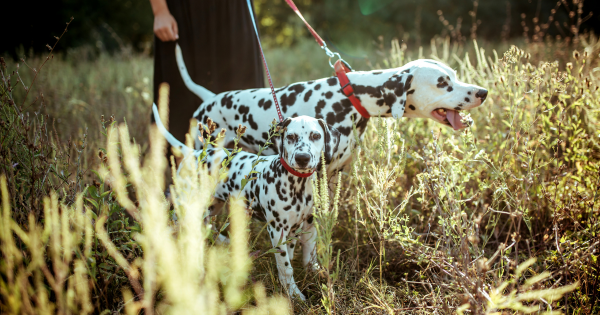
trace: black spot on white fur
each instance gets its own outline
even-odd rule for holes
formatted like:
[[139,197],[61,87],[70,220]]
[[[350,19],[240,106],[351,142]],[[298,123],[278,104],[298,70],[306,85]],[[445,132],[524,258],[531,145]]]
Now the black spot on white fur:
[[[332,157],[331,165],[335,165],[330,171],[338,170],[348,163],[352,151],[350,147],[354,124],[361,138],[369,120],[360,116],[347,97],[342,94],[339,80],[334,76],[313,81],[297,83],[277,89],[276,94],[281,106],[284,117],[295,117],[299,115],[309,115],[323,120],[337,129],[341,135],[338,150]],[[226,128],[226,142],[231,145],[238,124],[242,123],[248,127],[246,134],[240,142],[240,146],[256,152],[259,146],[267,141],[269,124],[277,117],[270,88],[220,93],[203,103],[194,117],[204,124],[209,116],[218,124]],[[348,74],[356,97],[362,101],[368,100],[382,109],[377,111],[381,116],[402,115],[405,107],[408,112],[420,112],[418,100],[413,99],[411,104],[406,104],[406,98],[416,96],[429,88],[438,86],[448,92],[457,91],[448,75],[442,71],[432,78],[430,86],[415,86],[413,82],[421,72],[420,68],[406,68],[400,69],[379,70],[363,73],[365,79],[370,75],[377,84],[370,84],[366,81],[359,81],[352,78],[352,73]],[[272,144],[262,153],[269,155],[280,151]],[[445,108],[453,108],[457,106],[455,101],[453,104],[446,104]],[[268,192],[277,194],[273,186]],[[439,62],[426,62],[439,66]],[[418,82],[424,82],[420,76]],[[198,146],[203,145],[197,141]],[[289,193],[289,187],[285,191]],[[391,111],[395,108],[396,112]]]

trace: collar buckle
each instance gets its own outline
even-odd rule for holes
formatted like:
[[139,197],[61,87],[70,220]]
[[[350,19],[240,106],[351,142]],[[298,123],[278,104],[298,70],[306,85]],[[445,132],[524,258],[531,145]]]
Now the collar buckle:
[[[351,82],[347,82],[346,84],[341,87],[341,92],[347,97],[353,96],[354,95],[354,91],[351,85]],[[349,93],[346,93],[345,88],[349,87]]]

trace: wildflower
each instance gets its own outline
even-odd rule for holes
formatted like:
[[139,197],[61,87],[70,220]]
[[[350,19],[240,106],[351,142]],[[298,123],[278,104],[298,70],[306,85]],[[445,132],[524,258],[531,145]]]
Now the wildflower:
[[198,130],[200,131],[198,136],[198,140],[202,143],[204,143],[204,139],[203,135],[205,130],[204,127],[204,125],[202,123],[198,122]]
[[239,124],[237,130],[237,135],[240,137],[245,134],[247,127],[241,124]]
[[207,125],[209,133],[210,134],[212,134],[216,128],[216,125],[211,118],[208,118],[207,121]]

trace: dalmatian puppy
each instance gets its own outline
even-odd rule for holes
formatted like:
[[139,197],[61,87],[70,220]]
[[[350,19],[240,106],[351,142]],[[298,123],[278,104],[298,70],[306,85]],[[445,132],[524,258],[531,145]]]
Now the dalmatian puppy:
[[[299,235],[303,250],[303,266],[312,269],[318,268],[315,261],[316,231],[313,220],[312,209],[314,200],[311,180],[316,169],[321,167],[321,152],[324,152],[326,162],[330,161],[339,144],[340,133],[322,120],[304,116],[284,119],[280,124],[280,137],[275,137],[274,144],[278,147],[279,155],[261,156],[243,151],[236,154],[229,164],[228,177],[218,184],[214,195],[217,200],[225,201],[231,196],[240,196],[245,198],[248,208],[253,209],[253,216],[269,223],[268,232],[272,245],[280,251],[275,254],[280,282],[287,288],[290,295],[305,299],[294,280],[291,264],[296,243],[290,236]],[[185,160],[190,157],[198,158],[202,151],[189,148],[171,135],[162,124],[155,104],[153,110],[158,129],[173,147],[180,148]],[[213,165],[219,165],[228,155],[221,149],[207,148],[206,165],[210,171]],[[256,179],[249,182],[243,189],[240,182],[252,169],[252,164],[258,159],[266,160],[257,165],[254,170],[259,172]],[[289,166],[291,171],[284,167],[283,162]]]
[[[462,129],[474,122],[464,113],[483,104],[489,91],[481,87],[461,82],[453,69],[438,61],[422,59],[410,62],[399,68],[368,71],[355,71],[346,73],[356,96],[371,117],[395,117],[428,118],[457,130]],[[250,126],[239,144],[250,152],[257,152],[260,146],[264,144],[268,135],[269,123],[277,114],[269,88],[233,91],[215,94],[193,82],[187,72],[181,51],[176,45],[176,59],[183,79],[187,87],[204,101],[193,115],[204,124],[209,117],[221,128],[225,128],[227,141],[232,141],[236,134],[236,126],[243,124]],[[329,171],[339,170],[350,161],[354,138],[351,134],[355,123],[361,141],[369,119],[360,115],[346,95],[342,93],[338,77],[334,76],[313,81],[295,83],[276,90],[276,95],[280,103],[283,116],[292,117],[303,115],[323,119],[341,133],[339,148],[328,167]],[[277,148],[272,147],[263,152],[267,154],[277,154]],[[197,149],[202,145],[196,141]]]

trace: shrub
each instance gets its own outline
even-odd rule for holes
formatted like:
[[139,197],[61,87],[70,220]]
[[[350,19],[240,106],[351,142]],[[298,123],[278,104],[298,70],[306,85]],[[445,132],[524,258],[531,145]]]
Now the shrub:
[[[12,214],[19,224],[28,225],[28,214],[33,214],[36,220],[41,219],[43,212],[42,199],[53,191],[57,192],[59,198],[71,203],[75,201],[75,194],[82,191],[83,187],[82,177],[84,172],[81,161],[82,154],[86,146],[86,138],[84,134],[81,140],[64,142],[59,140],[53,124],[49,116],[41,114],[41,107],[45,106],[43,93],[39,93],[32,102],[28,97],[38,75],[49,60],[53,59],[53,47],[48,46],[50,52],[41,62],[39,67],[33,68],[22,60],[33,74],[33,78],[28,85],[22,80],[18,64],[15,71],[9,73],[5,60],[0,58],[0,72],[2,79],[0,87],[0,170],[7,178],[7,187],[12,198],[11,203],[15,210]],[[24,95],[18,102],[13,95],[20,91]],[[35,112],[31,106],[41,106]]]

